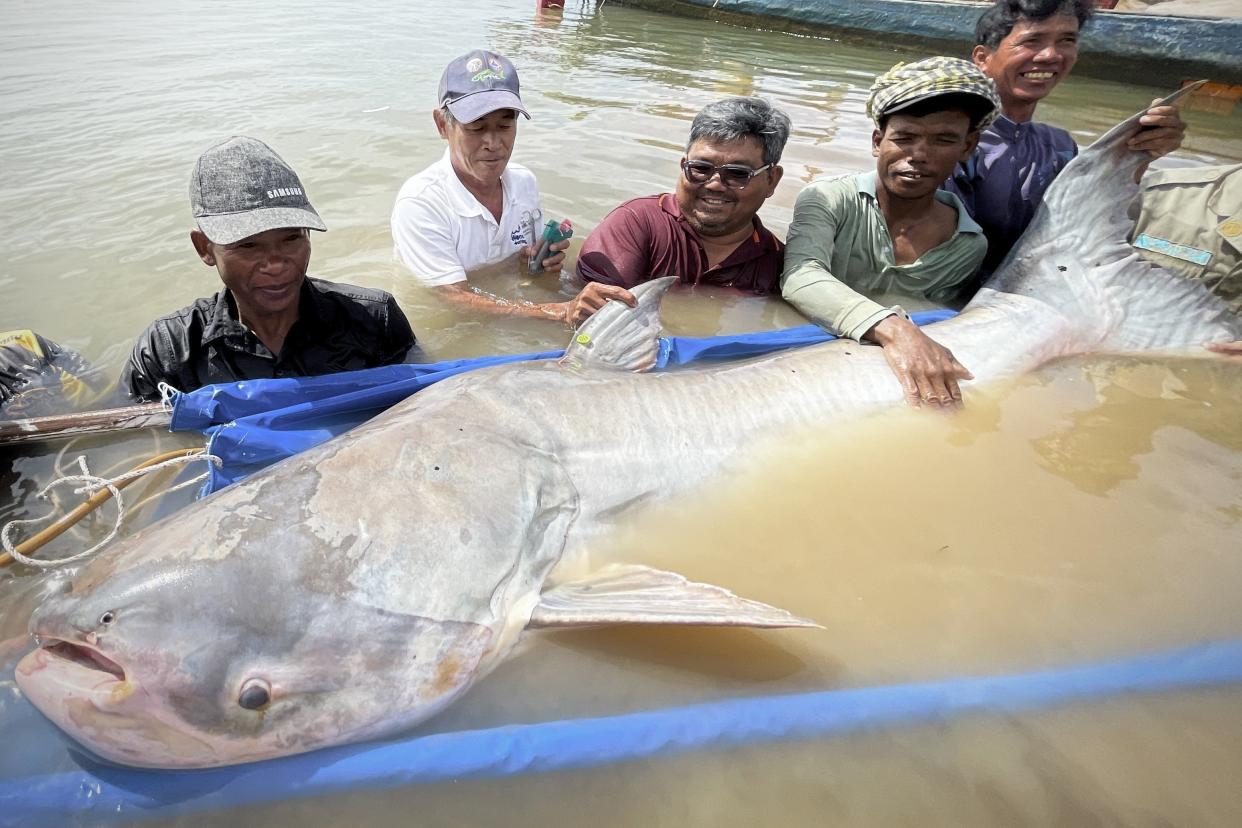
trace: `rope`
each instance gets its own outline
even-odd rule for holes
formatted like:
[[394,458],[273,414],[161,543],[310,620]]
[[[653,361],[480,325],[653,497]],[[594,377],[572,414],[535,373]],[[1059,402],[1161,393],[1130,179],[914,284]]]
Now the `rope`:
[[[126,512],[121,490],[140,478],[166,468],[202,460],[219,466],[222,461],[198,448],[172,450],[153,457],[118,477],[107,479],[91,474],[84,456],[79,456],[77,461],[82,473],[75,475],[64,475],[48,484],[36,497],[47,501],[49,491],[63,483],[80,483],[73,493],[89,495],[88,499],[72,511],[21,544],[14,545],[9,537],[17,527],[44,523],[53,518],[51,514],[42,518],[13,520],[5,524],[0,531],[0,542],[6,553],[0,556],[0,567],[15,560],[31,567],[46,569],[78,561],[92,554],[115,538],[121,528]],[[103,540],[84,551],[68,557],[51,560],[34,559],[28,555],[56,538],[110,498],[116,499],[118,510],[114,527]],[[171,492],[196,484],[207,478],[208,472],[166,490]]]

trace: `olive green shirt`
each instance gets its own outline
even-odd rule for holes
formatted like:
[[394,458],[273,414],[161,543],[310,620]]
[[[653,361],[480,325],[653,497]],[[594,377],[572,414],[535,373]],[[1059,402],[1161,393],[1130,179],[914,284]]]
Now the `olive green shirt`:
[[1131,241],[1143,256],[1162,267],[1186,277],[1202,281],[1209,290],[1227,303],[1233,313],[1242,315],[1242,164],[1156,171],[1147,174],[1142,180],[1141,205]]
[[915,263],[894,265],[893,245],[876,197],[877,174],[873,172],[822,179],[809,184],[798,196],[786,246],[782,288],[784,298],[812,320],[833,334],[858,339],[885,317],[902,312],[898,306],[887,307],[874,300],[892,296],[924,299],[941,306],[958,306],[968,297],[962,295],[963,287],[978,270],[988,246],[980,226],[973,221],[956,195],[938,189],[934,198],[956,209],[959,221],[953,237],[923,254]]

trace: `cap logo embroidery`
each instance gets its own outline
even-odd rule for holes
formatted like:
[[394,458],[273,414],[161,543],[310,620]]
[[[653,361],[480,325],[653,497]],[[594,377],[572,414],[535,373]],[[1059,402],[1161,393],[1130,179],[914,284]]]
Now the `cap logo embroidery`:
[[494,70],[498,71],[498,72],[502,71],[502,65],[499,59],[494,56],[489,56],[488,61],[489,66]]
[[266,195],[268,199],[272,199],[290,196],[302,196],[304,191],[300,188],[276,188],[278,189],[268,190]]
[[471,81],[477,83],[492,79],[499,80],[503,80],[507,77],[503,71],[488,69],[479,72],[472,77]]
[[483,61],[479,58],[471,58],[466,64],[466,70],[472,74],[480,71],[483,67]]

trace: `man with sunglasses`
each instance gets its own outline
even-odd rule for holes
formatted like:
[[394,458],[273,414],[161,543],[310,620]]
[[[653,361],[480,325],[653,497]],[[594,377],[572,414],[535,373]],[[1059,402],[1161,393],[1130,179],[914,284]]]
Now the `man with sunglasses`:
[[987,246],[985,236],[956,196],[937,189],[956,164],[968,156],[999,107],[994,84],[973,64],[956,58],[936,57],[910,64],[899,64],[874,81],[866,112],[877,123],[872,138],[876,168],[873,172],[816,180],[799,194],[788,236],[782,290],[784,298],[832,334],[881,345],[910,405],[953,405],[961,399],[958,381],[972,376],[949,351],[915,326],[896,302],[952,307],[964,301],[963,290],[982,262]]
[[[432,112],[436,128],[448,147],[442,159],[409,179],[400,190],[391,215],[391,227],[396,253],[417,280],[454,305],[476,313],[549,319],[577,326],[611,298],[636,304],[628,291],[592,284],[567,301],[535,304],[515,301],[471,290],[467,274],[523,253],[533,254],[532,242],[542,230],[539,191],[535,177],[529,169],[510,162],[518,127],[518,114],[530,118],[521,101],[517,70],[506,57],[486,50],[474,50],[450,62],[439,83],[439,108]],[[543,262],[544,273],[559,273],[569,241],[551,244],[552,255]]]
[[677,275],[682,283],[718,285],[756,293],[777,292],[783,259],[783,245],[759,220],[756,213],[778,184],[783,173],[779,163],[790,129],[789,117],[763,99],[736,97],[709,104],[693,120],[676,192],[628,200],[609,213],[584,243],[576,266],[584,281],[628,288],[660,276]]

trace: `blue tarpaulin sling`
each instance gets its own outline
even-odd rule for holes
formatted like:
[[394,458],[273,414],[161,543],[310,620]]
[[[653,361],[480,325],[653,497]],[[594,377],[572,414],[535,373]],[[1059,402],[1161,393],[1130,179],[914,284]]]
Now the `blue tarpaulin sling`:
[[1130,659],[1028,673],[730,700],[621,715],[436,734],[387,743],[335,748],[277,760],[221,769],[177,773],[133,770],[79,760],[82,770],[0,780],[0,826],[62,825],[73,819],[99,825],[338,792],[383,789],[412,784],[570,770],[709,748],[719,749],[783,741],[804,741],[879,727],[934,721],[973,711],[1017,711],[1138,692],[1162,692],[1242,682],[1242,640],[1231,640],[1138,656]]
[[[211,493],[275,462],[309,448],[354,427],[428,385],[467,371],[506,363],[560,358],[562,350],[514,355],[484,357],[427,364],[404,364],[317,377],[257,380],[208,386],[176,396],[171,427],[174,431],[196,430],[209,434],[208,451],[223,461],[221,466],[213,467],[203,493]],[[677,337],[661,338],[656,370],[702,362],[751,357],[831,340],[833,336],[813,324],[783,330],[699,338]],[[945,309],[916,313],[911,317],[920,326],[950,318],[956,313]]]

